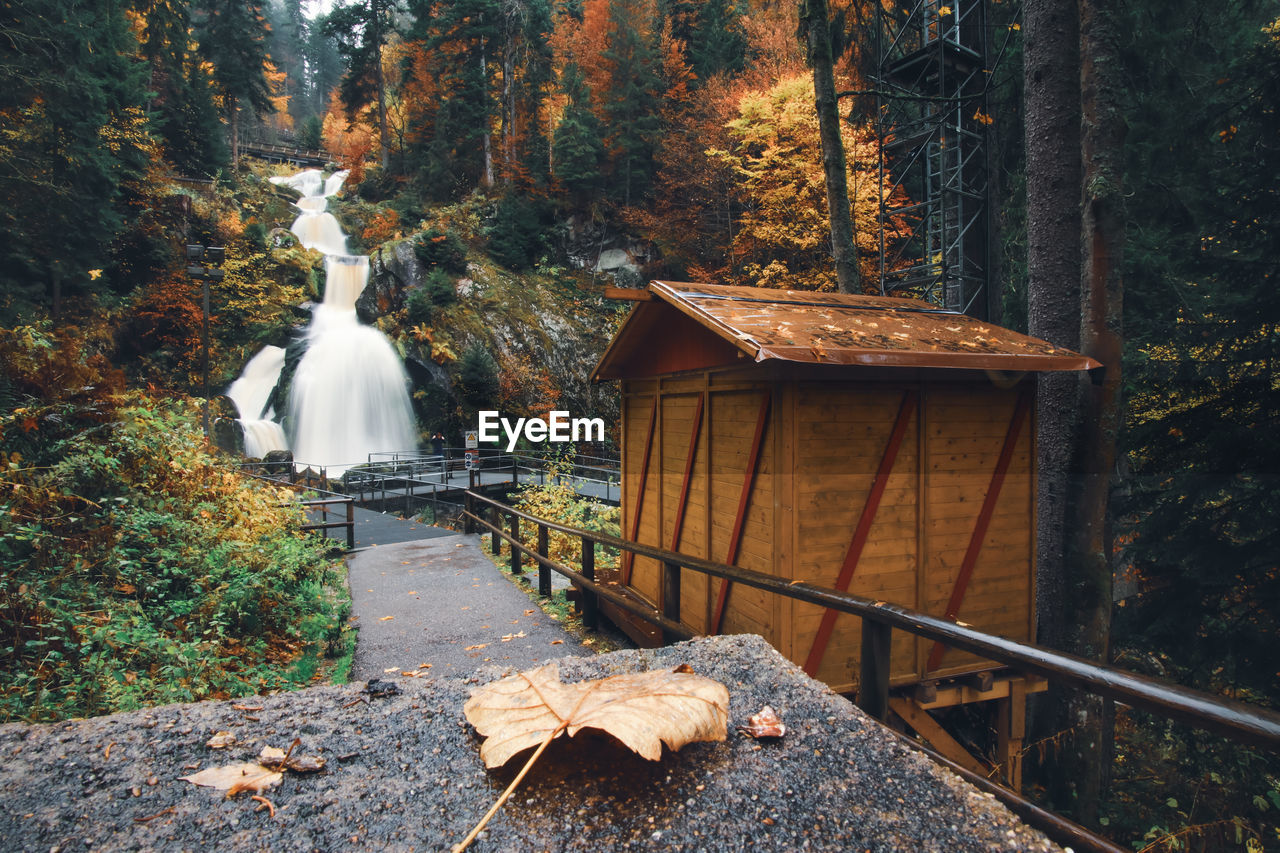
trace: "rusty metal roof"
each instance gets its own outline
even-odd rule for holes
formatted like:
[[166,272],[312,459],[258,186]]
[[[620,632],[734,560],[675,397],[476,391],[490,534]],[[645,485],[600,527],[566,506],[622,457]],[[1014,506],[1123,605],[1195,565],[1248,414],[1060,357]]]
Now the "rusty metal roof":
[[[737,348],[745,356],[759,362],[771,359],[814,364],[1022,371],[1083,371],[1100,366],[1095,360],[1035,338],[916,300],[843,294],[767,289],[678,282],[652,281],[649,292]],[[596,379],[615,378],[621,365],[615,363],[631,346],[619,346],[636,316],[634,311],[609,347],[595,373]],[[655,303],[640,303],[637,312]]]

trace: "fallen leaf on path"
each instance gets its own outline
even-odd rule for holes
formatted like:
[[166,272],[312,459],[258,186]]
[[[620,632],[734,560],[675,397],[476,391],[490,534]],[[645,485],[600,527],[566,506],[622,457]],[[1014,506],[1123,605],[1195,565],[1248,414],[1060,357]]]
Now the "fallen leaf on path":
[[228,731],[218,731],[206,742],[206,746],[213,749],[223,749],[233,745],[237,742],[236,735]]
[[409,595],[418,595],[418,592],[416,591],[410,591],[406,594]]
[[431,668],[434,665],[430,663],[421,663],[418,668],[421,669]]
[[485,648],[488,644],[483,643],[469,646],[463,649],[467,651],[477,650]]
[[500,638],[501,642],[508,642],[514,639],[527,637],[526,632],[522,631],[514,634],[509,634],[505,635]]
[[383,673],[391,673],[396,672],[401,670],[398,666],[393,666],[388,668],[384,668]]
[[283,777],[280,772],[272,771],[254,762],[245,762],[217,767],[208,768],[197,773],[179,778],[193,784],[227,791],[227,797],[232,797],[241,792],[250,791],[260,793],[280,783]]
[[264,710],[262,705],[233,704],[231,709],[246,712],[255,712]]
[[500,767],[516,754],[533,747],[538,747],[492,808],[454,851],[465,850],[507,799],[551,741],[565,732],[571,737],[586,728],[606,732],[646,759],[659,760],[664,742],[673,752],[692,742],[726,740],[729,698],[726,687],[714,680],[688,672],[663,669],[568,684],[561,683],[557,663],[550,664],[477,688],[464,706],[464,715],[484,739],[479,754],[489,769]]
[[485,739],[480,755],[490,769],[503,765],[515,754],[565,732],[571,737],[584,728],[598,729],[608,733],[648,760],[658,760],[664,742],[673,752],[692,742],[725,740],[727,732],[728,691],[722,684],[700,675],[663,669],[570,684],[560,683],[556,662],[495,682],[476,690],[463,708],[465,716]]
[[560,639],[556,639],[551,641],[550,644],[553,645],[563,644],[564,641]]
[[395,617],[391,615],[388,616],[380,617],[379,621],[386,621],[393,620]]

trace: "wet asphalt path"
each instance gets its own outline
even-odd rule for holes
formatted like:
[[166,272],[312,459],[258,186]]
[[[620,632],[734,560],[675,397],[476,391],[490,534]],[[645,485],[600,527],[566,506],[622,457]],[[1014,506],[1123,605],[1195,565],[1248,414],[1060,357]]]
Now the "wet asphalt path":
[[481,550],[479,537],[444,531],[444,536],[359,549],[347,557],[354,621],[359,630],[351,680],[397,679],[412,677],[465,676],[487,663],[525,669],[549,658],[582,653],[584,649],[495,566]]

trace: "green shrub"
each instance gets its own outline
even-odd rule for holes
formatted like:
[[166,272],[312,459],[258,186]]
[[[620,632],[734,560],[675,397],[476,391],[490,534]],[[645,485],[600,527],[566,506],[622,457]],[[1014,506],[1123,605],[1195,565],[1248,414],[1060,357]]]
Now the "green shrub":
[[544,235],[548,229],[549,212],[547,204],[509,194],[499,201],[494,215],[484,229],[490,255],[504,266],[512,270],[523,270],[533,266],[545,249]]
[[424,288],[434,306],[447,307],[457,303],[457,291],[454,277],[442,269],[436,268],[429,272],[424,282]]
[[497,362],[480,341],[473,341],[463,355],[455,382],[455,390],[462,401],[473,408],[480,409],[492,406],[498,395],[500,385]]
[[460,275],[466,271],[466,246],[458,236],[451,231],[443,230],[433,226],[420,233],[414,240],[414,251],[419,260],[428,268],[438,267],[448,272]]
[[[49,720],[106,713],[151,704],[243,695],[304,684],[319,668],[351,654],[350,635],[343,631],[350,606],[340,565],[325,556],[325,543],[301,532],[302,512],[287,491],[240,477],[205,451],[194,403],[153,400],[137,393],[109,393],[106,384],[86,384],[72,392],[46,381],[61,374],[50,370],[70,347],[39,336],[22,337],[0,330],[0,354],[12,367],[20,404],[0,418],[0,585],[0,720]],[[91,368],[81,366],[76,382],[95,383]]]
[[424,285],[411,290],[406,301],[407,318],[410,325],[430,325],[434,314],[434,305],[431,295]]

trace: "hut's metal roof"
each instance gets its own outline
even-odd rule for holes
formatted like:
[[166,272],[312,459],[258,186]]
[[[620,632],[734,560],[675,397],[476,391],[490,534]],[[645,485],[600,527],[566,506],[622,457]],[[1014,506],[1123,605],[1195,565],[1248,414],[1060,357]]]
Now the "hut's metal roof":
[[[695,321],[758,363],[770,359],[813,364],[1021,371],[1072,371],[1100,367],[1093,359],[1029,336],[915,300],[843,294],[766,289],[679,282],[652,281],[648,289],[653,296]],[[597,380],[622,376],[622,361],[634,347],[624,342],[635,322],[638,314],[658,307],[653,301],[637,304],[594,372]]]

